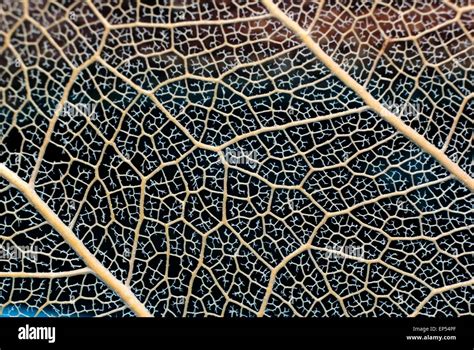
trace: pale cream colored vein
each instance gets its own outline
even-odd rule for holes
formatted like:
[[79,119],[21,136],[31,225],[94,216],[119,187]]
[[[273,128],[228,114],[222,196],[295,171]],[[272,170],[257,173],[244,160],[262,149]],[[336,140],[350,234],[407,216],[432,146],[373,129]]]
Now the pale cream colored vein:
[[20,191],[45,219],[77,253],[91,270],[99,278],[112,290],[119,295],[124,302],[139,316],[144,317],[151,317],[150,313],[125,284],[120,281],[105,267],[98,260],[75,235],[72,231],[47,205],[38,195],[31,186],[3,164],[0,164],[0,176],[6,179],[12,185]]

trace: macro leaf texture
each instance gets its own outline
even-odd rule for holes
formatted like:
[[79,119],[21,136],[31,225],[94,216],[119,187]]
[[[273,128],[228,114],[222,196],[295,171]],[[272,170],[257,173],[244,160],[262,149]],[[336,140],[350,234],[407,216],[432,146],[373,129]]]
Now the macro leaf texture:
[[2,316],[123,317],[338,317],[342,316],[435,317],[474,315],[473,157],[474,73],[474,1],[464,0],[360,0],[248,0],[75,1],[3,0],[0,5],[0,299]]

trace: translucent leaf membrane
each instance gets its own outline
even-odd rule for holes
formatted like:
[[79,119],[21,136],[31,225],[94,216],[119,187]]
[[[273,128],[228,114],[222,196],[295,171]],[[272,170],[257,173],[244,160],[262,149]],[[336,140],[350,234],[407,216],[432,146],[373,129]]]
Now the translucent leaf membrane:
[[1,202],[0,227],[1,234],[0,239],[0,299],[3,317],[27,317],[64,316],[79,317],[102,316],[106,315],[115,316],[131,315],[130,311],[117,295],[87,269],[82,261],[55,230],[43,219],[18,191],[7,185],[2,181],[0,189]]
[[[123,1],[9,2],[0,6],[0,176],[0,301],[4,316],[124,317],[150,315],[158,317],[247,317],[430,316],[443,317],[473,314],[473,255],[472,164],[472,56],[473,4],[466,1],[274,1],[274,8],[269,1],[161,1]],[[360,91],[364,90],[425,141],[449,157],[450,163],[436,161],[440,158],[412,142],[413,138],[374,110]],[[350,88],[337,70],[304,43],[302,32],[361,87]],[[458,165],[470,180],[459,181],[450,164]]]

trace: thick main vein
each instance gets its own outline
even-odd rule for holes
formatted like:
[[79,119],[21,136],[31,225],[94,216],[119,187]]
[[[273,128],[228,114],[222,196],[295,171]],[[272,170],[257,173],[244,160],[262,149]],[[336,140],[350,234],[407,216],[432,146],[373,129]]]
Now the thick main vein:
[[286,15],[279,7],[270,0],[261,0],[270,13],[297,36],[329,70],[347,86],[360,96],[368,106],[394,127],[402,134],[417,145],[424,151],[432,156],[447,170],[457,179],[463,183],[472,192],[474,192],[474,179],[454,162],[441,150],[436,147],[414,129],[407,125],[398,117],[386,108],[334,61],[329,55],[325,53],[306,31],[297,23]]

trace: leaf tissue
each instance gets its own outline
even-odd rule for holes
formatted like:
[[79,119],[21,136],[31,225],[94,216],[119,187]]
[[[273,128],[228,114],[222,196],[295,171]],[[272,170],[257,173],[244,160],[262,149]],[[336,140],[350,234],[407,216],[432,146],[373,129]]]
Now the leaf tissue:
[[2,316],[223,317],[338,317],[342,316],[441,317],[474,315],[473,157],[474,73],[474,2],[467,0],[320,0],[224,0],[98,1],[4,0],[0,5],[0,301]]

